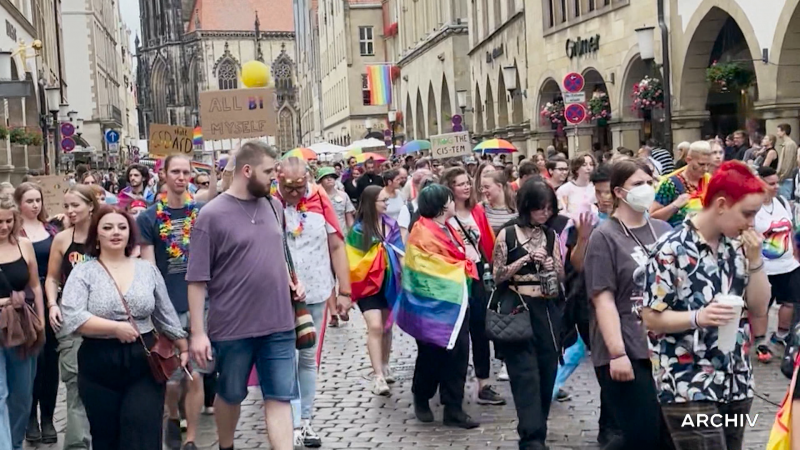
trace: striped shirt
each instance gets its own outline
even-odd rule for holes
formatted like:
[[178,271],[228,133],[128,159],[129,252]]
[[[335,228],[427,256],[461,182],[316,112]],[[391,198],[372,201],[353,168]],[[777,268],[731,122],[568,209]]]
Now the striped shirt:
[[492,228],[496,235],[504,225],[511,220],[517,218],[518,214],[510,211],[505,207],[496,209],[491,207],[486,201],[483,205],[488,223]]
[[661,148],[651,149],[651,156],[654,160],[658,162],[661,167],[661,175],[671,174],[675,169],[673,157],[668,150]]

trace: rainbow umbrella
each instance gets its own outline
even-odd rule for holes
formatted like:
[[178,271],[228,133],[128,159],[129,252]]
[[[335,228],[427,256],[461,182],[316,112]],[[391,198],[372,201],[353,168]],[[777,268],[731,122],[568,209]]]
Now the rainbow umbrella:
[[377,153],[368,152],[366,153],[361,153],[355,156],[357,163],[362,164],[367,160],[371,158],[377,163],[385,162],[387,158]]
[[423,150],[431,150],[431,143],[426,140],[412,140],[412,141],[405,143],[397,152],[398,155],[403,155],[408,153],[412,153],[419,152]]
[[308,148],[301,147],[290,150],[283,155],[282,160],[290,157],[297,157],[308,161],[317,159],[317,154],[312,150]]
[[518,151],[512,144],[505,140],[501,139],[489,139],[478,144],[473,150],[475,152],[480,152],[483,154],[492,154],[513,153]]
[[363,153],[363,150],[360,148],[351,148],[344,153],[344,157],[348,160],[349,158]]

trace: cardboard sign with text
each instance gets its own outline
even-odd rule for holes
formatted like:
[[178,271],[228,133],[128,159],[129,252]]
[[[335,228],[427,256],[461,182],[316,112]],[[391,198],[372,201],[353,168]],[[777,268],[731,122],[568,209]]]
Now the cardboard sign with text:
[[165,157],[174,154],[178,154],[191,155],[193,151],[193,129],[189,127],[174,126],[154,123],[149,125],[149,134],[148,151],[150,155],[157,157]]
[[200,114],[203,130],[203,139],[212,141],[235,138],[254,138],[266,136],[277,136],[277,117],[275,105],[275,88],[248,88],[246,89],[211,91],[200,92]]
[[36,183],[41,187],[43,195],[43,205],[48,217],[64,212],[64,194],[69,190],[70,186],[69,182],[66,176],[62,175],[51,175],[49,176],[29,177],[29,181]]
[[457,132],[432,136],[430,137],[431,147],[431,157],[435,159],[441,159],[465,156],[472,154],[472,147],[469,132]]

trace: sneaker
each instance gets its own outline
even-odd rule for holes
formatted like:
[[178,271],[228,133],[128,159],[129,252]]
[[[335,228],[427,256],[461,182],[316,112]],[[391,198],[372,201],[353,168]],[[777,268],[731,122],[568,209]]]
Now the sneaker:
[[396,381],[392,370],[390,366],[387,364],[384,368],[383,370],[384,378],[387,384],[394,384]]
[[778,336],[777,333],[773,333],[770,339],[770,343],[774,345],[779,345],[786,346],[788,337],[788,334],[782,337]]
[[487,385],[479,390],[477,402],[478,404],[491,405],[505,405],[506,402],[502,396],[490,385]]
[[430,423],[434,421],[434,416],[429,404],[429,401],[415,398],[414,401],[414,412],[416,417],[420,422],[425,423]]
[[38,418],[34,415],[29,418],[29,421],[24,439],[30,443],[37,443],[42,440],[42,435],[39,427]]
[[52,419],[43,419],[41,425],[41,442],[44,444],[53,444],[57,443],[57,432],[53,424]]
[[559,389],[556,396],[556,400],[559,402],[563,402],[568,401],[571,399],[571,394],[563,389]]
[[618,446],[622,441],[620,433],[616,431],[609,429],[601,429],[598,434],[597,441],[603,449],[609,449],[618,448]]
[[188,423],[186,419],[181,419],[180,422],[180,426],[181,432],[186,432],[188,427]]
[[757,346],[756,351],[757,358],[760,362],[765,364],[770,362],[772,360],[773,354],[771,350],[767,346],[762,344]]
[[302,429],[294,429],[293,432],[293,447],[295,450],[299,450],[305,448],[303,441],[303,436]]
[[167,422],[165,444],[169,450],[181,450],[182,438],[181,434],[180,421],[177,419],[168,419]]
[[197,445],[196,447],[195,443],[190,441],[191,442],[186,442],[183,447],[183,450],[198,450]]
[[472,420],[473,419],[462,410],[454,411],[449,411],[446,409],[444,413],[443,424],[446,426],[456,427],[466,429],[472,429],[476,428],[480,426],[480,424]]
[[309,421],[306,421],[301,431],[302,438],[304,446],[310,448],[317,448],[321,447],[321,439],[319,435],[313,430]]
[[498,381],[509,381],[509,377],[506,365],[507,364],[503,363],[499,372],[496,378],[497,378]]
[[339,317],[336,315],[332,315],[328,325],[333,328],[335,328],[339,327]]
[[204,407],[203,411],[202,409],[202,414],[205,415],[214,415],[214,407],[212,406],[208,406],[210,407]]
[[372,392],[374,395],[385,396],[390,396],[390,389],[385,379],[381,377],[375,377],[373,385]]

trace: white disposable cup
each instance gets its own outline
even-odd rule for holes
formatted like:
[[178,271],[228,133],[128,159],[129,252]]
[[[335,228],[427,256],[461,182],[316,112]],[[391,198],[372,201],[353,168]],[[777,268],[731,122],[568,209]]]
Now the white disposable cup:
[[718,349],[723,352],[728,353],[732,352],[735,347],[739,329],[739,325],[744,302],[741,296],[726,294],[720,294],[715,297],[714,301],[720,304],[727,305],[733,308],[735,313],[735,318],[728,323],[718,327]]

